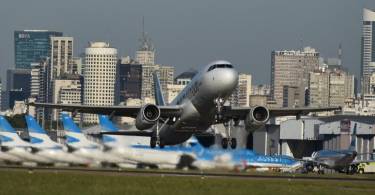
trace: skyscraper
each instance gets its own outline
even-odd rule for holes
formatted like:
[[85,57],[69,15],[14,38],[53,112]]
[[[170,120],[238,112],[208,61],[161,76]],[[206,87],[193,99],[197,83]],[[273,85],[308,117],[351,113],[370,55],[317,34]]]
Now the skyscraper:
[[[14,105],[14,101],[23,101],[30,97],[30,89],[31,75],[31,71],[28,69],[8,69],[7,72],[7,89],[9,96],[9,104],[10,108]],[[14,96],[19,96],[17,97],[11,97],[11,95]]]
[[[103,106],[108,105],[114,105],[114,99],[115,85],[116,75],[117,53],[117,49],[110,47],[109,43],[101,42],[91,42],[88,47],[85,51],[85,67],[83,75],[84,77],[84,96],[83,103],[86,105],[99,105]],[[97,123],[98,119],[97,115],[91,114],[85,114],[83,118],[85,123]]]
[[362,32],[362,36],[361,63],[361,72],[362,76],[361,80],[362,86],[362,95],[364,95],[370,93],[370,78],[372,73],[375,72],[375,12],[371,10],[365,8],[363,11]]
[[50,54],[50,37],[58,37],[64,34],[61,32],[42,30],[25,30],[21,31],[14,31],[15,59],[15,65],[16,69],[31,69],[31,63],[38,62],[42,60],[42,58],[48,57]]
[[115,96],[116,100],[116,104],[118,104],[122,102],[127,102],[125,101],[129,98],[136,99],[141,99],[142,83],[142,65],[138,64],[134,64],[130,62],[120,61],[119,61],[116,74],[117,74],[116,79],[116,94]]
[[231,95],[230,100],[231,104],[235,106],[249,106],[250,101],[251,89],[251,75],[249,74],[240,73],[238,79],[238,85]]
[[[314,49],[309,47],[305,47],[303,51],[286,50],[282,51],[273,51],[271,57],[271,97],[276,101],[276,105],[281,107],[283,104],[283,102],[292,102],[286,100],[283,94],[288,87],[293,89],[298,95],[298,97],[293,98],[299,101],[297,104],[292,104],[295,106],[304,106],[304,90],[307,88],[308,84],[309,73],[319,68],[319,53]],[[287,93],[290,95],[293,93],[289,92]]]
[[51,75],[52,80],[60,76],[65,73],[72,74],[74,70],[73,69],[73,37],[51,37],[51,53],[50,57]]

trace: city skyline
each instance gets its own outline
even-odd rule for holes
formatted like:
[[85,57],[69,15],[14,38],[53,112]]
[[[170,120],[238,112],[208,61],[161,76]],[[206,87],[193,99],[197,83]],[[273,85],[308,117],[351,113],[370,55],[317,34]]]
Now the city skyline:
[[[1,6],[2,17],[11,17],[16,8],[19,15],[10,21],[0,21],[3,30],[0,33],[0,41],[5,44],[1,46],[0,60],[3,84],[5,81],[5,75],[6,69],[14,67],[14,46],[13,34],[15,30],[34,29],[43,29],[59,31],[63,32],[65,36],[72,36],[75,40],[75,56],[82,54],[89,41],[106,41],[119,50],[119,57],[129,55],[134,58],[139,44],[138,41],[142,34],[142,16],[145,16],[145,28],[152,39],[156,49],[156,63],[175,66],[177,74],[192,68],[199,68],[213,60],[226,59],[236,65],[239,71],[256,75],[253,79],[254,83],[270,84],[271,54],[272,50],[289,49],[298,49],[302,46],[312,46],[320,52],[322,57],[336,57],[339,43],[343,44],[343,65],[359,78],[360,66],[360,46],[362,11],[365,7],[371,9],[375,9],[375,3],[369,0],[357,2],[347,0],[343,1],[300,2],[294,0],[271,2],[258,1],[234,3],[205,1],[199,4],[187,2],[177,3],[167,1],[151,2],[125,2],[118,1],[104,2],[90,1],[93,7],[72,1],[54,2],[40,0],[20,5],[20,2],[8,2]],[[276,17],[286,19],[282,20],[275,20]],[[213,4],[216,9],[209,9]],[[101,7],[100,11],[94,7]],[[200,21],[193,18],[200,17]],[[169,12],[160,12],[165,9]]]

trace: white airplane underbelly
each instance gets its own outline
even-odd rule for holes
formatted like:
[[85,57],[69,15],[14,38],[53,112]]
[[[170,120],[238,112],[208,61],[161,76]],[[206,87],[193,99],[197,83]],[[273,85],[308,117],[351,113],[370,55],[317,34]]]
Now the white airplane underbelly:
[[22,162],[22,159],[14,155],[8,154],[10,153],[0,151],[0,160],[3,161],[7,161],[17,163]]
[[180,160],[181,154],[177,152],[166,151],[152,150],[141,149],[129,148],[121,148],[113,151],[115,152],[115,153],[128,160],[133,161],[144,163],[155,164],[176,165],[178,164]]
[[65,152],[66,151],[60,150],[56,150],[50,149],[52,150],[46,149],[48,150],[42,150],[37,153],[39,155],[46,158],[50,159],[51,161],[58,162],[68,163],[79,164],[89,164],[91,161],[89,159],[76,156],[74,154]]
[[32,153],[26,150],[26,148],[13,148],[8,151],[9,154],[17,156],[19,158],[24,159],[24,161],[32,162],[43,163],[50,164],[48,163],[53,163],[53,161],[49,159],[39,155],[35,153]]

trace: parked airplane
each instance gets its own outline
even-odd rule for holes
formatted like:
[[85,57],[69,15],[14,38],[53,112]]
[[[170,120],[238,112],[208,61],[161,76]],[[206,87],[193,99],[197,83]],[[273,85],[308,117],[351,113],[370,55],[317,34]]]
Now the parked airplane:
[[93,163],[97,164],[104,163],[119,164],[125,161],[121,158],[112,154],[107,153],[103,152],[103,146],[93,141],[87,139],[85,135],[81,131],[71,118],[65,113],[61,113],[64,129],[66,133],[66,144],[68,145],[75,155],[85,158],[91,159]]
[[299,161],[287,156],[277,155],[272,156],[270,155],[260,155],[252,150],[244,149],[229,150],[217,149],[207,149],[202,146],[198,141],[189,141],[192,146],[196,159],[192,165],[200,169],[226,168],[227,169],[245,169],[252,168],[265,170],[276,169],[286,171],[294,171],[297,169],[302,167],[302,163]]
[[[175,150],[156,150],[152,148],[148,145],[150,138],[146,137],[134,136],[124,136],[103,134],[103,144],[111,149],[106,152],[110,152],[125,159],[129,160],[133,162],[137,162],[139,168],[140,167],[147,166],[151,167],[166,168],[182,168],[181,159],[184,159],[186,157],[183,157],[185,153],[176,147]],[[103,115],[99,115],[99,123],[104,133],[105,132],[118,132],[120,129],[113,124],[108,117]]]
[[324,173],[323,167],[324,168],[326,168],[333,169],[340,172],[345,172],[349,173],[350,170],[351,172],[351,166],[353,162],[357,155],[356,148],[355,149],[356,143],[356,139],[357,123],[355,123],[353,129],[353,133],[351,137],[351,143],[348,149],[342,150],[321,150],[313,153],[311,157],[311,160],[307,160],[307,164],[311,164],[314,166],[310,166],[310,170],[311,172],[312,168],[317,167],[318,169],[318,173]]
[[[157,144],[162,148],[166,145],[174,145],[182,143],[189,139],[194,133],[201,132],[205,132],[211,125],[219,123],[230,124],[224,126],[228,127],[227,139],[223,139],[222,146],[227,149],[228,145],[235,149],[237,144],[236,139],[231,138],[231,130],[232,125],[236,126],[240,120],[244,120],[247,131],[253,131],[265,125],[269,118],[278,116],[295,115],[298,117],[312,112],[331,111],[340,110],[340,107],[317,108],[268,108],[263,106],[247,107],[241,107],[223,106],[226,101],[238,84],[238,73],[230,62],[226,61],[215,61],[204,67],[169,105],[166,105],[161,90],[159,79],[154,76],[156,104],[148,104],[140,106],[102,106],[80,105],[74,105],[43,103],[28,103],[33,106],[62,109],[66,111],[109,115],[114,116],[124,116],[136,118],[135,124],[138,130],[142,130],[137,134],[142,135],[150,136],[150,146],[154,148]],[[127,134],[130,132],[116,132],[116,134]],[[151,129],[151,133],[141,131]]]
[[30,141],[33,147],[38,151],[38,155],[45,157],[56,163],[65,163],[81,165],[86,165],[90,163],[88,159],[76,156],[72,153],[68,153],[67,147],[51,140],[44,129],[42,129],[32,116],[26,115],[25,117],[29,133]]
[[29,162],[33,163],[46,164],[53,164],[54,162],[50,159],[42,156],[38,154],[38,150],[35,149],[30,143],[25,141],[21,139],[15,130],[3,116],[0,116],[0,135],[1,147],[1,151],[9,156],[15,156],[16,161],[20,160],[24,163],[29,163]]

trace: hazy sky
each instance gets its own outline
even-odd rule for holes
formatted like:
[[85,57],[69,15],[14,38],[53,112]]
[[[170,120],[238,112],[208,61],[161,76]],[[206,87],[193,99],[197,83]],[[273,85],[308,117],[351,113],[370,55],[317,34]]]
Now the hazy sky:
[[184,1],[172,0],[27,0],[0,0],[0,58],[1,76],[4,83],[6,69],[14,66],[14,49],[13,30],[42,29],[62,31],[67,36],[73,36],[75,40],[75,55],[81,54],[89,41],[107,41],[113,46],[119,49],[119,56],[134,56],[142,29],[141,20],[145,17],[146,30],[150,35],[155,45],[157,52],[157,63],[175,66],[177,74],[192,67],[199,67],[217,59],[226,59],[236,65],[239,71],[253,74],[254,83],[270,83],[270,55],[272,50],[283,49],[297,49],[301,47],[301,38],[305,46],[311,46],[317,49],[323,57],[336,57],[339,43],[343,45],[343,65],[358,76],[360,69],[360,44],[362,11],[364,7],[375,8],[375,0],[221,0],[188,0]]

